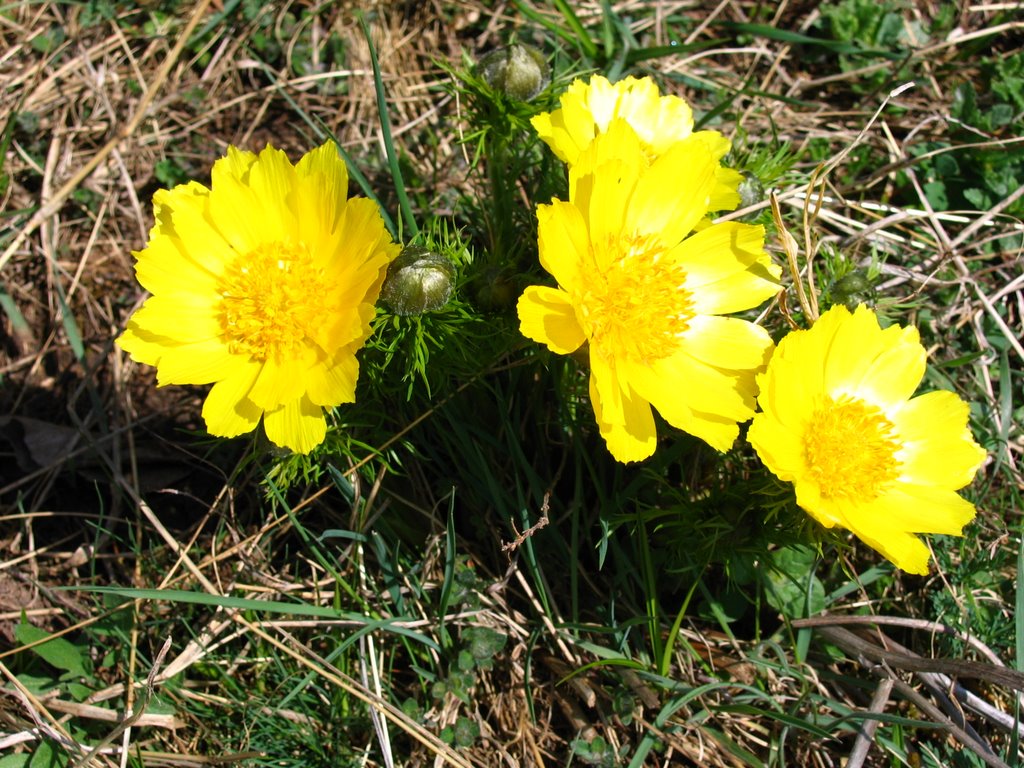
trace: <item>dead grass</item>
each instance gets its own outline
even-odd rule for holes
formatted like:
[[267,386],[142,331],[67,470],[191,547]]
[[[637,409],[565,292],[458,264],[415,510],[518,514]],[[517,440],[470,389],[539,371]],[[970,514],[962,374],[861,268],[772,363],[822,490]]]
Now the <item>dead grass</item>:
[[[393,743],[400,765],[566,765],[576,738],[632,750],[650,733],[662,743],[644,765],[741,766],[778,748],[779,722],[756,717],[750,708],[867,708],[872,689],[854,689],[827,659],[816,667],[794,663],[786,649],[717,633],[706,619],[685,622],[667,681],[638,676],[629,666],[598,665],[592,649],[570,640],[559,605],[544,605],[521,570],[495,547],[471,552],[483,588],[479,605],[450,616],[451,627],[495,627],[510,638],[496,666],[481,675],[470,706],[445,697],[419,723],[394,705],[420,685],[412,669],[378,668],[368,660],[410,660],[406,640],[390,632],[369,633],[345,670],[329,661],[332,620],[280,614],[257,620],[250,609],[137,600],[128,608],[130,653],[125,668],[97,668],[104,687],[84,701],[40,697],[17,686],[13,628],[23,619],[69,638],[109,616],[80,593],[59,588],[87,584],[132,585],[262,601],[294,598],[329,607],[343,582],[357,585],[369,619],[392,610],[374,557],[346,541],[347,569],[333,575],[299,546],[295,514],[312,514],[326,526],[350,529],[396,506],[398,493],[356,480],[356,503],[346,502],[326,483],[303,490],[286,513],[262,520],[259,481],[238,448],[216,451],[198,438],[202,390],[154,387],[153,372],[128,362],[111,341],[143,297],[133,275],[131,251],[145,244],[162,165],[200,180],[228,144],[254,149],[270,142],[294,156],[316,143],[311,124],[324,125],[382,186],[386,177],[368,50],[353,14],[365,9],[379,55],[396,137],[427,198],[444,206],[449,190],[467,182],[460,105],[441,85],[447,76],[437,64],[480,53],[512,36],[542,37],[509,2],[327,3],[282,39],[282,50],[271,64],[256,57],[259,24],[205,0],[162,18],[156,2],[86,25],[88,5],[11,3],[0,16],[0,115],[31,115],[16,127],[2,167],[12,180],[0,200],[3,287],[16,310],[3,318],[0,490],[0,659],[5,677],[0,707],[0,745],[11,755],[31,727],[85,762],[115,765],[120,734],[108,723],[108,753],[85,757],[71,726],[103,715],[88,707],[119,698],[129,706],[176,676],[189,681],[166,693],[176,713],[129,727],[139,764],[180,766],[255,759],[263,748],[246,747],[239,699],[219,687],[225,677],[256,687],[276,654],[323,682],[323,699],[341,692],[382,715],[374,738],[350,746],[374,765],[387,764],[375,743]],[[995,338],[1019,375],[1024,294],[1019,253],[985,250],[987,241],[1022,229],[1001,212],[1022,190],[988,211],[936,213],[921,190],[919,205],[891,205],[897,169],[911,170],[909,147],[946,133],[952,92],[940,65],[989,27],[995,12],[964,5],[958,22],[963,34],[924,48],[919,82],[866,135],[860,135],[884,94],[856,92],[850,83],[876,70],[839,73],[785,41],[759,38],[650,62],[656,71],[687,76],[681,92],[699,105],[716,92],[748,90],[732,109],[750,142],[771,135],[791,144],[807,173],[814,142],[839,150],[859,142],[890,158],[884,168],[850,174],[839,168],[819,190],[827,203],[798,241],[805,250],[834,246],[856,261],[887,254],[885,290],[913,298],[952,285],[954,299],[926,316],[938,339],[972,338],[979,355],[996,359]],[[638,38],[666,45],[661,18],[678,13],[702,22],[689,35],[696,42],[723,33],[712,21],[748,22],[753,3],[649,3],[627,0],[613,5]],[[436,590],[445,578],[443,499],[421,496],[417,523],[430,532],[418,581],[401,586],[408,596]],[[839,766],[853,741],[853,730],[825,738],[787,729],[790,765]],[[816,3],[782,3],[770,25],[805,34],[816,16]],[[481,730],[473,749],[453,750],[436,735],[467,713]],[[331,725],[285,704],[263,714],[330,738]],[[1009,548],[1006,509],[981,509],[989,547]],[[1003,456],[1018,484],[1021,437],[995,408],[995,432],[1012,436]],[[780,191],[782,208],[799,221],[809,190],[796,184]],[[665,716],[670,682],[708,688]],[[582,23],[600,28],[601,4],[587,1],[576,8]],[[1010,50],[1024,27],[1018,20],[991,39]],[[978,136],[978,142],[1020,152],[1018,136]],[[185,43],[183,22],[208,31],[201,46]],[[436,618],[424,613],[405,629],[434,633]],[[202,710],[217,724],[239,723],[237,734],[212,732]],[[999,382],[987,375],[980,386],[998,404]],[[290,6],[267,6],[278,31]],[[595,574],[595,601],[602,602],[612,587]],[[615,707],[624,690],[636,704],[628,716]],[[152,662],[166,637],[173,648],[160,665]],[[605,627],[577,633],[600,646]],[[933,4],[916,3],[912,15],[933,17]],[[763,696],[743,698],[757,680]],[[729,136],[735,123],[716,125]],[[548,578],[563,576],[553,562]]]

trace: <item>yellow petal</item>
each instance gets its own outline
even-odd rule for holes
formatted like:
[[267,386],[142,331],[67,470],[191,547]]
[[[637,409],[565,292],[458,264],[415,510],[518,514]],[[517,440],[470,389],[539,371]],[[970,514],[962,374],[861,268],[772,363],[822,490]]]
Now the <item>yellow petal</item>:
[[559,159],[565,161],[553,144],[554,134],[554,128],[552,118],[552,113],[546,112],[533,116],[529,121],[540,139],[549,145]]
[[803,477],[808,473],[804,456],[804,444],[798,431],[787,428],[772,415],[761,412],[755,415],[747,433],[747,439],[764,465],[781,480],[791,482]]
[[247,150],[243,150],[233,146],[229,146],[225,156],[217,160],[214,164],[211,171],[211,183],[215,186],[220,179],[230,177],[237,179],[243,179],[248,173],[252,166],[258,159],[256,154]]
[[[274,149],[268,145],[260,154],[257,162],[252,165],[249,175],[248,185],[256,199],[260,202],[260,224],[266,227],[266,239],[278,238],[285,239],[290,237],[298,240],[298,219],[311,216],[309,212],[295,206],[295,202],[292,196],[296,181],[296,170],[283,151]],[[322,229],[325,223],[322,219],[316,222]]]
[[607,123],[606,127],[591,140],[572,167],[570,176],[593,174],[606,163],[627,160],[631,163],[641,163],[645,168],[649,163],[640,136],[626,120],[616,118]]
[[154,366],[158,363],[166,348],[166,340],[162,337],[158,337],[145,331],[132,321],[130,319],[124,331],[116,338],[115,343],[131,357],[136,362]]
[[707,213],[711,190],[715,183],[716,164],[703,144],[695,141],[684,141],[674,145],[654,161],[637,180],[626,216],[624,230],[628,232],[658,233],[663,242],[673,245],[682,240]]
[[720,160],[730,151],[732,144],[730,140],[717,131],[711,130],[705,130],[692,133],[693,139],[702,143],[707,147],[712,156],[716,161]]
[[835,499],[827,498],[823,495],[823,489],[812,479],[806,475],[796,481],[795,488],[797,504],[822,525],[827,528],[839,526],[850,530],[850,526]]
[[583,215],[579,208],[571,203],[555,200],[549,205],[540,205],[537,210],[538,226],[538,244],[540,261],[542,265],[556,280],[560,286],[569,291],[575,290],[580,284],[580,271],[582,262],[588,255],[590,246],[586,223]]
[[340,216],[345,206],[348,189],[348,174],[346,166],[333,142],[328,142],[303,156],[297,164],[293,193],[295,210],[301,212],[298,223],[300,239],[306,242],[315,242],[323,229],[332,234],[337,230]]
[[139,283],[151,293],[158,294],[168,291],[183,291],[201,293],[212,293],[216,291],[217,277],[206,265],[212,266],[219,271],[221,267],[220,254],[212,253],[222,246],[228,252],[227,244],[217,234],[213,233],[208,237],[194,241],[209,244],[194,255],[186,250],[182,241],[175,237],[160,234],[152,238],[144,250],[132,252],[136,259],[135,272]]
[[737,370],[762,370],[767,363],[774,345],[770,336],[764,328],[739,318],[699,315],[689,320],[689,327],[682,340],[681,348],[698,360],[715,367]]
[[758,399],[761,409],[777,421],[780,427],[802,436],[814,408],[822,398],[822,374],[819,368],[809,364],[805,366],[791,364],[784,356],[788,335],[782,341],[771,357],[767,372],[757,378],[759,392]]
[[694,410],[693,419],[685,431],[700,439],[719,452],[726,452],[732,448],[739,434],[739,427],[736,420],[716,414],[709,414]]
[[558,289],[542,286],[529,286],[524,292],[516,305],[521,324],[520,329],[523,335],[547,346],[550,350],[559,354],[568,354],[579,348],[585,340],[584,332],[576,318],[575,310],[568,294]]
[[[630,236],[635,232],[623,221],[640,176],[647,168],[647,161],[636,136],[623,121],[615,121],[610,133],[597,136],[570,171],[570,201],[583,212],[591,243],[595,245],[595,256],[600,260],[600,254],[609,242],[614,242],[625,229]],[[606,266],[599,261],[600,268]]]
[[326,421],[321,407],[313,403],[307,398],[303,397],[264,415],[264,428],[268,438],[277,445],[288,448],[298,453],[308,453],[322,442],[326,434]]
[[902,463],[902,479],[919,484],[924,484],[955,491],[970,483],[979,467],[983,464],[987,454],[974,440],[967,425],[969,409],[966,403],[953,393],[946,391],[933,391],[912,399],[892,416],[904,446],[899,457]]
[[668,94],[659,96],[657,86],[648,77],[640,80],[634,80],[634,85],[623,99],[618,113],[625,118],[639,135],[652,155],[659,156],[670,150],[672,146],[691,137],[694,124],[692,110],[688,103],[680,97]]
[[244,358],[230,354],[226,346],[219,339],[210,341],[174,346],[165,345],[158,361],[157,379],[159,386],[193,384],[205,384],[231,377],[238,368],[247,364]]
[[729,168],[720,166],[716,168],[715,183],[712,189],[708,207],[710,211],[731,211],[738,207],[742,199],[737,189],[743,178],[741,173]]
[[[269,146],[260,153],[256,161],[246,168],[244,174],[224,173],[214,175],[209,200],[209,215],[214,225],[235,251],[242,254],[255,250],[262,244],[287,240],[292,231],[284,226],[288,218],[278,210],[284,207],[284,201],[279,198],[262,197],[249,183],[254,173],[263,177],[288,161],[284,153]],[[265,179],[261,183],[263,191],[269,187]],[[255,165],[268,166],[255,171]]]
[[753,386],[742,386],[742,378],[749,378],[752,384],[755,372],[740,373],[722,370],[706,364],[683,352],[647,365],[633,364],[628,369],[630,382],[671,424],[689,432],[688,423],[694,411],[729,419],[734,423],[749,419],[754,413]]
[[354,353],[346,351],[337,356],[335,363],[329,366],[321,366],[311,369],[308,374],[307,389],[308,396],[313,403],[328,407],[355,401],[355,392],[359,369],[359,365]]
[[696,313],[712,315],[727,314],[751,308],[774,296],[780,289],[778,279],[781,269],[772,263],[764,250],[764,231],[762,227],[735,222],[725,222],[705,227],[687,238],[670,253],[687,270],[686,289],[692,294]]
[[[592,75],[586,87],[579,90],[579,94],[599,132],[604,132],[615,118],[625,118],[630,111],[635,112],[639,104],[637,99],[633,99],[632,109],[623,109],[623,102],[629,100],[628,94],[635,89],[643,102],[642,95],[651,96],[653,83],[650,79],[639,80],[631,76],[625,78],[613,84],[602,75]],[[653,97],[657,98],[657,90],[654,86]]]
[[742,393],[738,377],[725,374],[681,353],[670,360],[660,361],[652,366],[633,364],[628,366],[628,380],[633,389],[656,409],[668,423],[704,441],[717,450],[724,451],[732,447],[738,434],[738,422],[753,416],[753,395]]
[[613,368],[600,357],[591,355],[590,395],[601,435],[605,440],[609,451],[615,459],[623,463],[643,460],[653,454],[657,443],[655,422],[649,404],[626,383],[618,379]]
[[216,436],[233,437],[249,432],[256,427],[263,412],[249,400],[246,396],[261,367],[257,364],[249,364],[239,374],[221,381],[214,385],[207,396],[202,412],[209,433]]
[[294,360],[276,361],[271,359],[264,362],[259,375],[247,395],[250,400],[263,410],[268,412],[300,398],[305,391],[306,383],[304,372]]
[[692,110],[685,100],[673,95],[660,95],[658,88],[651,78],[627,77],[613,84],[601,76],[594,74],[586,84],[581,80],[574,81],[560,99],[560,108],[553,113],[536,116],[532,122],[539,135],[552,149],[559,158],[571,166],[577,163],[581,155],[596,137],[609,131],[612,123],[618,120],[626,121],[643,142],[644,151],[651,156],[661,155],[674,144],[689,137],[693,127]]
[[817,322],[826,321],[832,337],[825,367],[825,387],[828,392],[853,395],[884,408],[906,400],[911,396],[923,377],[925,366],[925,353],[915,328],[894,326],[884,331],[880,329],[875,313],[862,304],[851,314],[844,306],[831,307]]
[[[331,248],[323,255],[335,278],[347,281],[355,280],[355,274],[369,268],[373,270],[373,274],[367,278],[371,283],[377,272],[396,256],[400,246],[392,244],[384,226],[378,206],[370,200],[363,198],[350,199],[342,210],[337,230],[332,233]],[[370,282],[363,282],[363,290]]]
[[588,85],[577,79],[560,99],[561,108],[550,114],[550,130],[542,123],[538,128],[541,137],[552,149],[559,159],[571,166],[576,162],[580,154],[589,144],[596,134],[598,127],[587,101]]
[[888,528],[882,525],[877,525],[861,533],[854,531],[860,539],[870,546],[899,568],[908,573],[927,576],[930,551],[920,538],[902,530]]
[[963,527],[975,516],[975,509],[971,504],[952,492],[900,483],[894,490],[868,503],[844,503],[845,522],[851,531],[902,569],[910,573],[927,574],[928,549],[914,534],[924,533],[961,535]]
[[165,293],[152,296],[133,314],[130,323],[138,331],[143,331],[153,337],[163,337],[173,339],[175,343],[188,343],[206,341],[222,337],[223,328],[213,310],[215,297],[211,296]]
[[[964,527],[975,518],[976,512],[974,505],[953,491],[932,486],[900,482],[876,500],[878,517],[884,519],[887,524],[915,533],[960,536]],[[865,517],[869,516],[866,511],[861,513]]]

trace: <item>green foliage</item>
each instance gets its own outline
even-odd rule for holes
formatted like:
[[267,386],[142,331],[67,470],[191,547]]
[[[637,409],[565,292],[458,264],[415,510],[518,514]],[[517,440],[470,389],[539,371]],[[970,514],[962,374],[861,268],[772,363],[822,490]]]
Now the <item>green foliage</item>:
[[480,730],[477,722],[465,716],[459,716],[453,726],[447,726],[441,731],[440,736],[442,740],[459,748],[465,749],[473,745],[480,734]]
[[[1005,56],[982,59],[979,79],[960,82],[954,86],[948,133],[944,138],[917,142],[908,146],[909,153],[915,158],[914,168],[929,205],[936,211],[988,210],[1008,197],[1024,183],[1024,153],[1015,150],[1017,138],[1013,131],[1024,111],[1024,53],[1016,52]],[[905,173],[899,173],[895,202],[914,206],[920,204],[917,192]],[[1005,207],[1004,214],[1019,217],[1024,213],[1024,200],[1019,198]],[[1006,249],[1017,248],[1015,241],[1005,239],[995,245]],[[953,83],[960,78],[954,75]]]
[[982,65],[983,81],[988,83],[995,98],[989,119],[993,129],[1011,125],[1015,116],[1019,117],[1024,110],[1024,52],[1016,51],[1006,56],[985,60]]
[[[97,692],[106,686],[105,681],[112,670],[119,670],[127,660],[128,650],[127,641],[132,620],[124,600],[113,595],[107,595],[95,605],[96,618],[78,633],[58,636],[28,622],[25,617],[14,627],[15,655],[8,663],[22,685],[34,695],[42,698],[53,696],[76,702],[85,702]],[[63,744],[43,740],[36,743],[32,751],[18,756],[8,754],[0,765],[19,765],[40,766],[66,765],[77,753],[67,754]],[[109,724],[77,718],[66,726],[72,737],[83,745],[97,742],[106,736]],[[158,695],[149,700],[148,711],[166,713],[175,711],[162,696]],[[94,703],[113,709],[124,705],[123,697]],[[105,653],[97,654],[95,649],[105,649]]]
[[787,618],[803,618],[821,613],[825,606],[825,587],[813,571],[819,555],[813,550],[804,546],[793,546],[771,552],[768,565],[764,573],[765,595],[769,604]]
[[[495,657],[504,649],[508,639],[506,635],[488,627],[468,627],[461,632],[459,645],[452,649],[454,657],[448,666],[447,674],[433,682],[430,688],[430,696],[440,707],[447,696],[452,696],[466,707],[473,707],[476,695],[476,686],[480,675],[492,669]],[[480,735],[478,723],[466,715],[459,715],[454,725],[445,726],[439,733],[440,738],[447,743],[460,747],[470,747]],[[462,591],[456,594],[456,602],[479,603],[479,597],[469,596],[468,580],[462,576]],[[419,711],[419,703],[409,703],[409,707]]]
[[[433,218],[423,226],[414,243],[447,260],[455,272],[450,279],[456,288],[454,294],[443,307],[420,314],[399,315],[382,310],[375,319],[374,332],[367,351],[367,374],[385,396],[402,396],[411,401],[421,388],[427,399],[446,384],[477,372],[481,363],[496,354],[494,327],[475,312],[468,297],[467,276],[476,261],[472,246],[466,242],[462,231],[456,229],[447,219]],[[398,386],[405,388],[403,396]]]
[[173,158],[163,158],[154,164],[154,173],[161,186],[169,189],[179,185],[187,183],[191,178],[190,171]]
[[52,25],[48,30],[39,33],[33,36],[29,42],[32,48],[41,53],[46,54],[52,54],[56,52],[64,42],[66,38],[66,34],[64,28],[58,25]]
[[620,759],[626,756],[626,747],[621,748],[619,753],[602,736],[597,735],[589,742],[580,738],[574,739],[570,744],[574,755],[582,765],[595,766],[599,768],[612,768],[620,763]]
[[87,0],[81,9],[78,21],[83,27],[89,28],[113,21],[117,17],[119,10],[119,0]]
[[[470,170],[486,193],[482,195],[464,194],[459,201],[460,214],[464,217],[473,237],[479,241],[478,275],[492,269],[508,276],[525,268],[534,248],[521,234],[532,227],[533,201],[546,203],[557,189],[562,187],[560,166],[542,146],[529,122],[530,118],[550,105],[554,97],[554,85],[532,101],[521,100],[490,84],[467,56],[459,69],[444,65],[451,77],[450,92],[464,104],[469,128],[461,138],[471,156]],[[488,306],[483,309],[506,309],[507,305]],[[525,205],[521,195],[529,195]]]
[[906,15],[906,5],[892,0],[844,0],[836,4],[825,4],[820,7],[822,21],[828,34],[834,39],[850,46],[838,55],[839,68],[845,72],[858,70],[872,63],[891,61],[892,65],[859,76],[851,81],[852,91],[863,93],[874,92],[889,83],[910,79],[912,75],[905,63],[911,58],[910,47],[923,45],[929,40],[929,31],[918,21]]
[[867,267],[858,267],[855,260],[846,256],[830,244],[822,244],[816,264],[816,282],[821,288],[820,302],[823,309],[838,304],[842,304],[852,311],[861,303],[875,308],[879,302],[876,286],[880,278],[879,260],[872,258]]
[[87,675],[86,662],[86,657],[82,649],[63,638],[46,639],[51,636],[45,631],[23,621],[15,630],[15,638],[23,645],[38,644],[31,647],[31,652],[56,669],[61,670],[70,678],[83,677]]

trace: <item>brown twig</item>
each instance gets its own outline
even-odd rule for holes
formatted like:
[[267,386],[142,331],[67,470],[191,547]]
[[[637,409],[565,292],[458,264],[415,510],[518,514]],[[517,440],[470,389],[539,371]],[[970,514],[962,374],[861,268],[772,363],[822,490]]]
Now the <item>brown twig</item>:
[[512,522],[513,531],[517,533],[514,541],[502,544],[502,552],[513,552],[535,533],[549,524],[549,508],[550,490],[544,496],[541,508],[541,516],[536,523],[520,533],[516,529],[514,522]]

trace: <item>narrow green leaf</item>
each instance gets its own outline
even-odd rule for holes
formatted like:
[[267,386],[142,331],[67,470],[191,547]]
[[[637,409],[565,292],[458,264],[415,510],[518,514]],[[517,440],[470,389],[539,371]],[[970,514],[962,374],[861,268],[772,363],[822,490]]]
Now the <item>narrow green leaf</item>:
[[30,329],[28,324],[14,300],[1,284],[0,287],[0,310],[10,319],[12,330],[18,333],[29,333]]
[[596,57],[597,53],[597,46],[591,38],[570,5],[566,0],[554,0],[554,4],[558,11],[561,13],[566,24],[572,31],[578,44],[588,58],[592,59]]
[[413,240],[419,231],[405,187],[399,163],[398,151],[393,140],[387,103],[379,63],[369,27],[363,14],[359,13],[358,19],[369,50],[373,75],[380,127],[391,174],[403,219],[409,231],[406,239]]
[[266,601],[240,597],[213,595],[207,593],[173,590],[92,586],[69,588],[76,591],[118,595],[133,599],[152,600],[209,606],[217,608],[246,610],[255,612],[350,621],[369,631],[379,630],[405,636],[436,650],[441,650],[436,642],[422,634],[401,626],[402,618],[373,619],[365,615],[340,611],[331,607],[278,601]]
[[867,49],[850,43],[824,38],[818,38],[807,35],[762,24],[725,21],[714,23],[738,33],[744,33],[788,43],[816,46],[824,48],[838,54],[857,55],[884,58],[890,60],[900,60],[905,58],[905,53],[875,49]]

